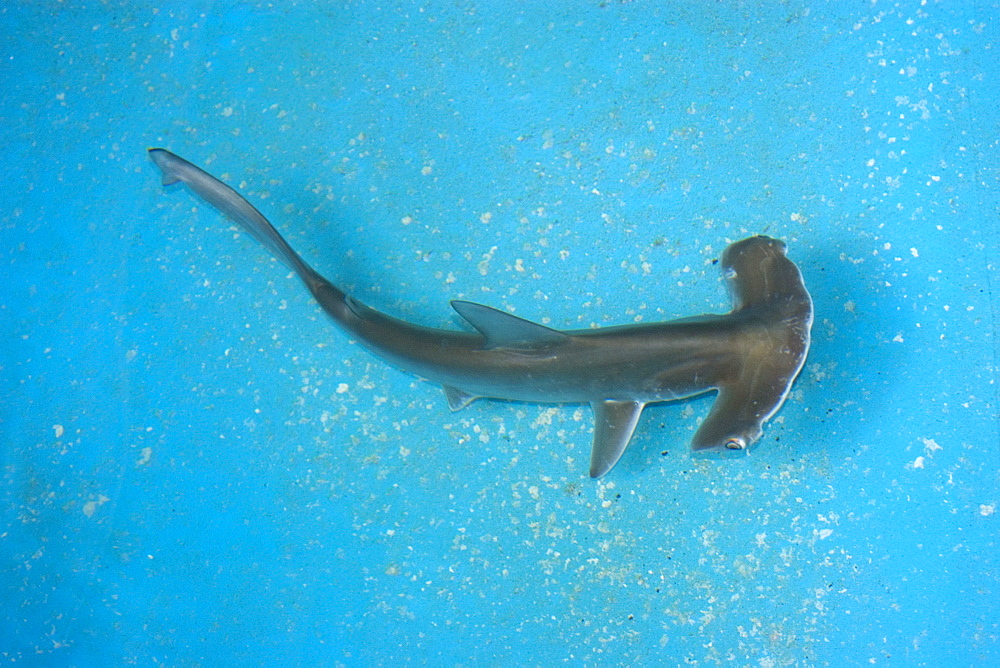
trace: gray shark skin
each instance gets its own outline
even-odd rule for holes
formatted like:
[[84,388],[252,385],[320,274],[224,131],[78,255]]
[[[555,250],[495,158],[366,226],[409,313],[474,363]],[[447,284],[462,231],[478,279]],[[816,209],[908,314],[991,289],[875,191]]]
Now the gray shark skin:
[[455,300],[450,304],[477,332],[450,331],[413,325],[375,310],[348,296],[306,264],[262,214],[233,189],[191,163],[161,148],[152,148],[148,155],[161,171],[163,186],[182,182],[206,202],[234,221],[299,276],[324,311],[347,333],[375,355],[409,372],[442,385],[453,411],[480,397],[539,403],[591,403],[595,418],[590,474],[594,479],[608,473],[624,454],[645,404],[680,399],[718,389],[717,399],[691,441],[692,450],[744,450],[761,437],[763,424],[778,411],[803,365],[809,349],[814,307],[797,266],[787,258],[785,242],[758,235],[730,244],[721,256],[721,268],[734,305],[729,314],[703,315],[665,322],[568,331],[555,330],[483,305]]

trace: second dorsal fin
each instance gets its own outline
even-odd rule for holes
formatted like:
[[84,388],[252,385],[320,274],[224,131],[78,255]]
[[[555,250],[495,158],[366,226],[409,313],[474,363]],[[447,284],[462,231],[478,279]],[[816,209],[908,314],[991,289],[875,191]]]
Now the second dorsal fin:
[[490,349],[502,348],[519,349],[535,349],[561,343],[571,338],[566,334],[487,306],[471,302],[457,300],[450,302],[454,309],[486,338],[485,348]]

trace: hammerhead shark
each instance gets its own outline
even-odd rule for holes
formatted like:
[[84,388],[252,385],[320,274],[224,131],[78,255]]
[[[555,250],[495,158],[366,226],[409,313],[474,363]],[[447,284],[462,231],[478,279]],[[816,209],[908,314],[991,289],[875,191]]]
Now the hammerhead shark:
[[721,257],[721,269],[734,305],[729,314],[707,314],[670,321],[568,331],[553,329],[484,305],[456,300],[450,304],[475,332],[453,331],[414,325],[372,309],[339,289],[309,266],[284,240],[272,224],[235,190],[193,164],[162,148],[151,148],[148,154],[162,173],[163,186],[183,182],[199,197],[236,223],[298,275],[320,306],[342,329],[371,352],[406,371],[442,385],[452,411],[480,397],[538,403],[591,403],[595,417],[590,473],[595,479],[608,473],[620,459],[647,404],[686,398],[718,389],[715,402],[693,437],[691,448],[697,451],[746,450],[763,435],[763,424],[779,410],[807,357],[814,307],[798,267],[786,256],[786,243],[766,236],[753,236],[728,245]]

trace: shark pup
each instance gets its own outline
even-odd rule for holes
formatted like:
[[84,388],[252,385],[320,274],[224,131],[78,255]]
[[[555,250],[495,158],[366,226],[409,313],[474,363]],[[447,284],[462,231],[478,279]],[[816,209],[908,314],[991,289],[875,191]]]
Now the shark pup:
[[374,310],[342,292],[305,263],[263,215],[233,189],[191,163],[166,150],[153,147],[148,154],[161,171],[163,185],[182,182],[206,202],[233,220],[299,276],[324,311],[346,332],[373,353],[414,374],[443,385],[450,406],[454,411],[481,397],[531,402],[590,402],[596,417],[589,475],[596,478],[609,472],[625,452],[645,404],[680,399],[718,389],[715,403],[695,434],[691,446],[695,450],[745,450],[762,435],[762,425],[779,410],[805,361],[810,343],[813,305],[797,266],[787,258],[784,242],[763,236],[750,237],[726,247],[720,264],[734,303],[730,314],[703,315],[666,322],[561,332],[483,305],[453,300],[452,306],[476,332],[449,331],[413,325]]

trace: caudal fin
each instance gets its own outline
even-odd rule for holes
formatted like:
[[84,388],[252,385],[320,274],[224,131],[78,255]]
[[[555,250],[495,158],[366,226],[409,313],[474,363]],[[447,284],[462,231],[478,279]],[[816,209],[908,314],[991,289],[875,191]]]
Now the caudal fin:
[[296,272],[323,308],[337,319],[342,320],[347,308],[345,294],[312,269],[288,244],[269,221],[236,191],[215,177],[170,151],[160,148],[152,148],[147,151],[151,159],[161,171],[163,185],[170,185],[180,182],[184,183],[200,198],[235,222],[289,268]]
[[175,160],[180,160],[179,157],[162,148],[152,148],[148,150],[149,156],[161,171],[161,183],[165,186],[172,185],[182,180],[175,172],[173,168]]

